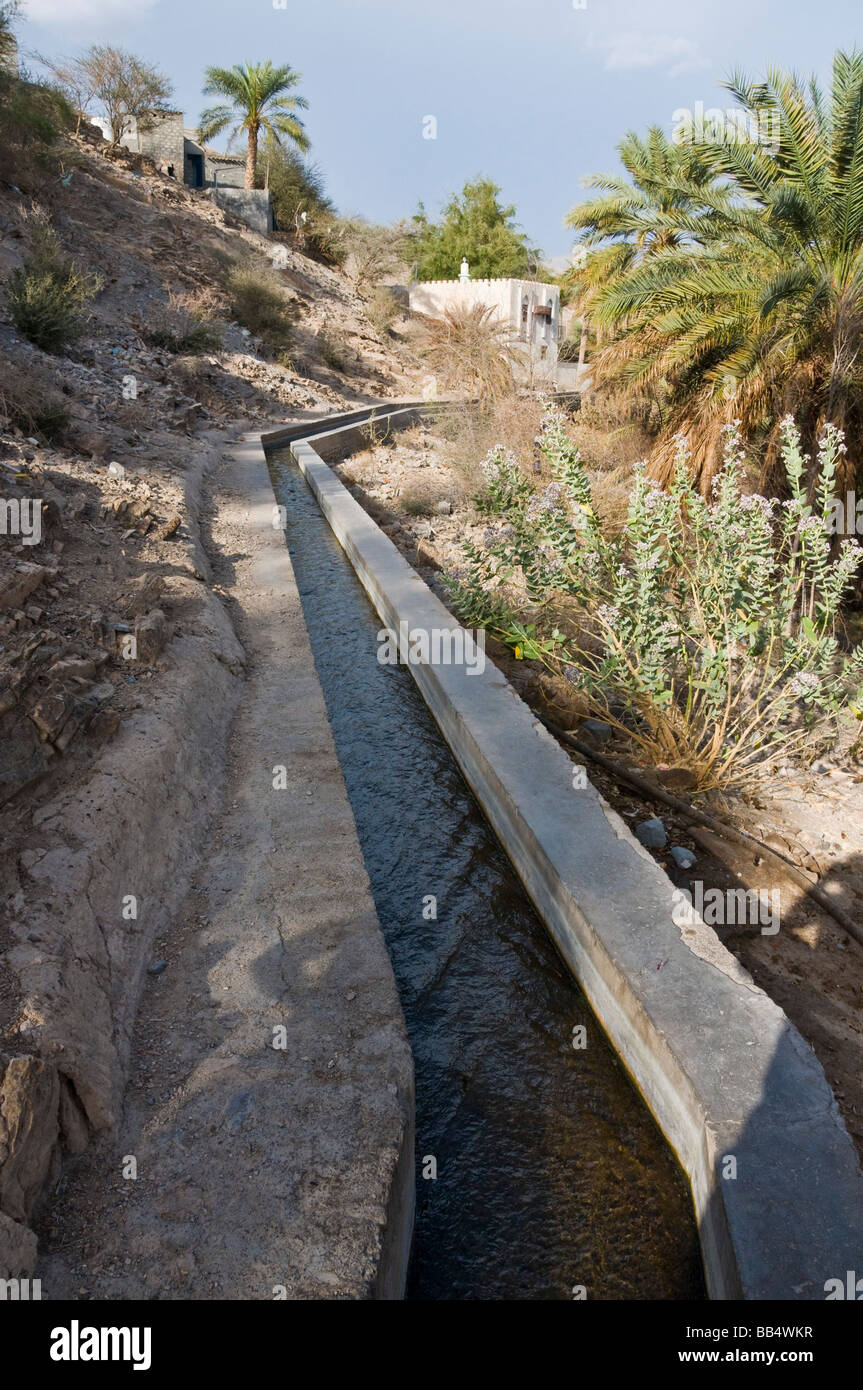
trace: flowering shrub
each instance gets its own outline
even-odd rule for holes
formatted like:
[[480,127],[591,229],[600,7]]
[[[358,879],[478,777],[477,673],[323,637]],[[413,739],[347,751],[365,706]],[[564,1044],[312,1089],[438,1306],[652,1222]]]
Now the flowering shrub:
[[621,535],[609,538],[593,505],[589,480],[559,413],[547,402],[538,443],[555,480],[537,492],[512,453],[498,446],[483,463],[484,489],[477,503],[491,521],[481,544],[464,544],[466,565],[446,577],[451,595],[465,623],[485,627],[521,656],[538,660],[580,692],[589,708],[629,735],[651,760],[685,762],[696,774],[701,788],[739,784],[752,778],[768,758],[829,738],[841,711],[849,706],[859,718],[863,701],[863,646],[843,654],[835,633],[839,605],[863,557],[857,542],[847,541],[834,553],[828,535],[834,479],[844,447],[842,432],[828,424],[820,439],[814,503],[808,503],[804,483],[807,462],[792,418],[782,422],[782,454],[790,495],[784,503],[742,491],[744,457],[737,426],[727,426],[724,459],[708,501],[692,486],[687,439],[678,437],[674,478],[667,491],[647,477],[645,464],[636,464],[627,519]]

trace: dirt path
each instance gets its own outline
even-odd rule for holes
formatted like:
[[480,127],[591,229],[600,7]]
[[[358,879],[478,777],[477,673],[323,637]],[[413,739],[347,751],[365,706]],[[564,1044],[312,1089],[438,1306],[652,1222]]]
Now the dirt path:
[[[212,832],[204,872],[192,888],[171,932],[158,942],[137,1023],[130,1081],[118,1134],[71,1162],[39,1226],[43,1296],[49,1299],[226,1298],[359,1298],[392,1294],[406,1251],[385,1249],[384,1225],[405,1232],[412,1189],[413,1069],[391,968],[380,932],[283,539],[271,526],[273,501],[258,449],[244,444],[227,460],[212,500],[209,546],[214,575],[247,654],[248,683],[232,735],[226,802]],[[284,767],[284,788],[274,789],[274,768]]]

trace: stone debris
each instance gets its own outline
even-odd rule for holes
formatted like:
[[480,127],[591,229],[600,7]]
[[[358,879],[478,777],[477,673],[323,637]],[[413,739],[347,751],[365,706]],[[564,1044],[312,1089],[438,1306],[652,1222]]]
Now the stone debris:
[[34,563],[22,563],[15,566],[13,570],[0,578],[0,612],[20,609],[24,600],[37,589],[49,573],[45,567]]
[[667,833],[663,822],[658,816],[644,821],[635,827],[635,836],[645,848],[653,850],[663,850],[667,844]]
[[159,609],[154,609],[135,621],[134,633],[137,645],[137,660],[151,665],[159,658],[167,642],[169,633],[165,613]]
[[681,869],[686,870],[693,866],[696,862],[696,855],[690,850],[681,846],[675,845],[670,848],[670,853],[676,865]]

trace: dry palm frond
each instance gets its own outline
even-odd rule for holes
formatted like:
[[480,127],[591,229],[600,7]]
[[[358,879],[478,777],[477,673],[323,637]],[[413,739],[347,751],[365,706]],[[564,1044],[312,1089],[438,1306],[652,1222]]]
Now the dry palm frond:
[[513,340],[510,325],[498,318],[492,306],[473,305],[469,307],[454,307],[446,309],[442,318],[427,320],[419,345],[420,353],[445,390],[462,390],[484,403],[512,394],[515,387],[515,373],[521,359],[520,348]]

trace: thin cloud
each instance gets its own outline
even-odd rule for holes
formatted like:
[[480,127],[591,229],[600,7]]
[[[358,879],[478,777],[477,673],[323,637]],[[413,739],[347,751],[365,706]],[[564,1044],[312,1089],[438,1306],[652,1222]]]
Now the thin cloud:
[[700,53],[697,42],[691,39],[664,34],[652,34],[641,31],[628,31],[610,38],[593,39],[589,46],[605,55],[604,70],[622,72],[662,68],[669,77],[709,67],[709,60]]

